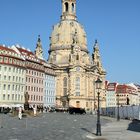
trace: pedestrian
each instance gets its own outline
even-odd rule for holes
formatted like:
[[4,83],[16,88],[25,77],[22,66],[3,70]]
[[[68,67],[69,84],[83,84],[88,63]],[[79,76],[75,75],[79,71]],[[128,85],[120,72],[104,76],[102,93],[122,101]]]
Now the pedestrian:
[[22,118],[22,107],[20,105],[18,115],[19,120],[23,119]]
[[33,109],[33,113],[35,117],[36,115],[36,107],[34,105]]

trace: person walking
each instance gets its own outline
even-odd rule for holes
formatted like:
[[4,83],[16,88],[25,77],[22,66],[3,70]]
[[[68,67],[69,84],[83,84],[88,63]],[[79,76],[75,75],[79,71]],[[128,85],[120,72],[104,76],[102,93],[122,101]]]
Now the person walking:
[[20,105],[18,115],[19,120],[23,119],[22,118],[22,107]]

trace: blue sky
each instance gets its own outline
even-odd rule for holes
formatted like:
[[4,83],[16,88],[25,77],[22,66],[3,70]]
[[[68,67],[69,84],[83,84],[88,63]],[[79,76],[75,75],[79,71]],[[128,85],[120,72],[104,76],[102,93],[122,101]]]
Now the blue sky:
[[[90,53],[92,53],[94,42],[97,38],[100,46],[100,51],[102,59],[102,63],[107,73],[106,79],[110,81],[110,82],[129,83],[129,82],[140,83],[140,62],[139,64],[140,56],[140,6],[140,0],[77,0],[77,19],[84,27],[87,34],[88,46]],[[36,45],[37,37],[40,33],[45,57],[47,60],[49,45],[49,37],[51,34],[53,24],[54,25],[60,21],[61,11],[61,0],[0,0],[0,44],[4,44],[8,46],[15,44],[19,44],[34,51]]]

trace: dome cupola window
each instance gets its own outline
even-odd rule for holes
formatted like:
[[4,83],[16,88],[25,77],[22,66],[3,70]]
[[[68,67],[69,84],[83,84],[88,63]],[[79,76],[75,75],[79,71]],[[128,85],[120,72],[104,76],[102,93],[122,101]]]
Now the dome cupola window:
[[72,12],[74,13],[75,12],[74,3],[72,3]]
[[69,8],[68,7],[68,3],[66,1],[65,6],[65,10],[67,13]]

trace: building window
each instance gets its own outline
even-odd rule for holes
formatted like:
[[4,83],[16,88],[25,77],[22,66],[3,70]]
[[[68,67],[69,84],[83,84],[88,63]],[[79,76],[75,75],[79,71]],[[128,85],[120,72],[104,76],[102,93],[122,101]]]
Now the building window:
[[12,100],[14,100],[14,94],[12,94]]
[[8,85],[8,90],[10,90],[10,85]]
[[3,85],[3,90],[6,90],[6,84]]
[[31,102],[33,99],[33,95],[31,95]]
[[3,100],[5,100],[5,94],[3,94]]
[[18,100],[20,100],[20,95],[18,95]]
[[3,58],[4,57],[0,56],[0,62],[3,62]]
[[80,105],[80,101],[76,101],[76,107],[78,107],[79,109]]
[[76,92],[75,94],[76,96],[80,96],[80,92]]
[[17,93],[15,96],[15,100],[17,100]]
[[9,63],[12,63],[12,58],[10,58],[9,61]]
[[8,93],[7,100],[11,99],[10,98],[10,95]]
[[13,82],[15,80],[15,76],[13,76]]
[[16,76],[16,83],[18,80],[18,76]]
[[8,77],[9,81],[11,80],[11,76]]
[[13,64],[16,64],[16,60],[14,58],[13,60]]
[[7,67],[4,67],[4,71],[7,71]]
[[23,96],[21,94],[21,102],[23,100]]
[[17,84],[15,90],[16,92],[17,90]]
[[30,91],[30,86],[28,86],[28,91]]
[[14,86],[13,84],[12,90],[14,91]]
[[8,63],[8,58],[6,57],[4,57],[4,62],[7,63]]
[[21,91],[23,92],[23,85]]
[[6,75],[4,75],[4,80],[6,80]]

